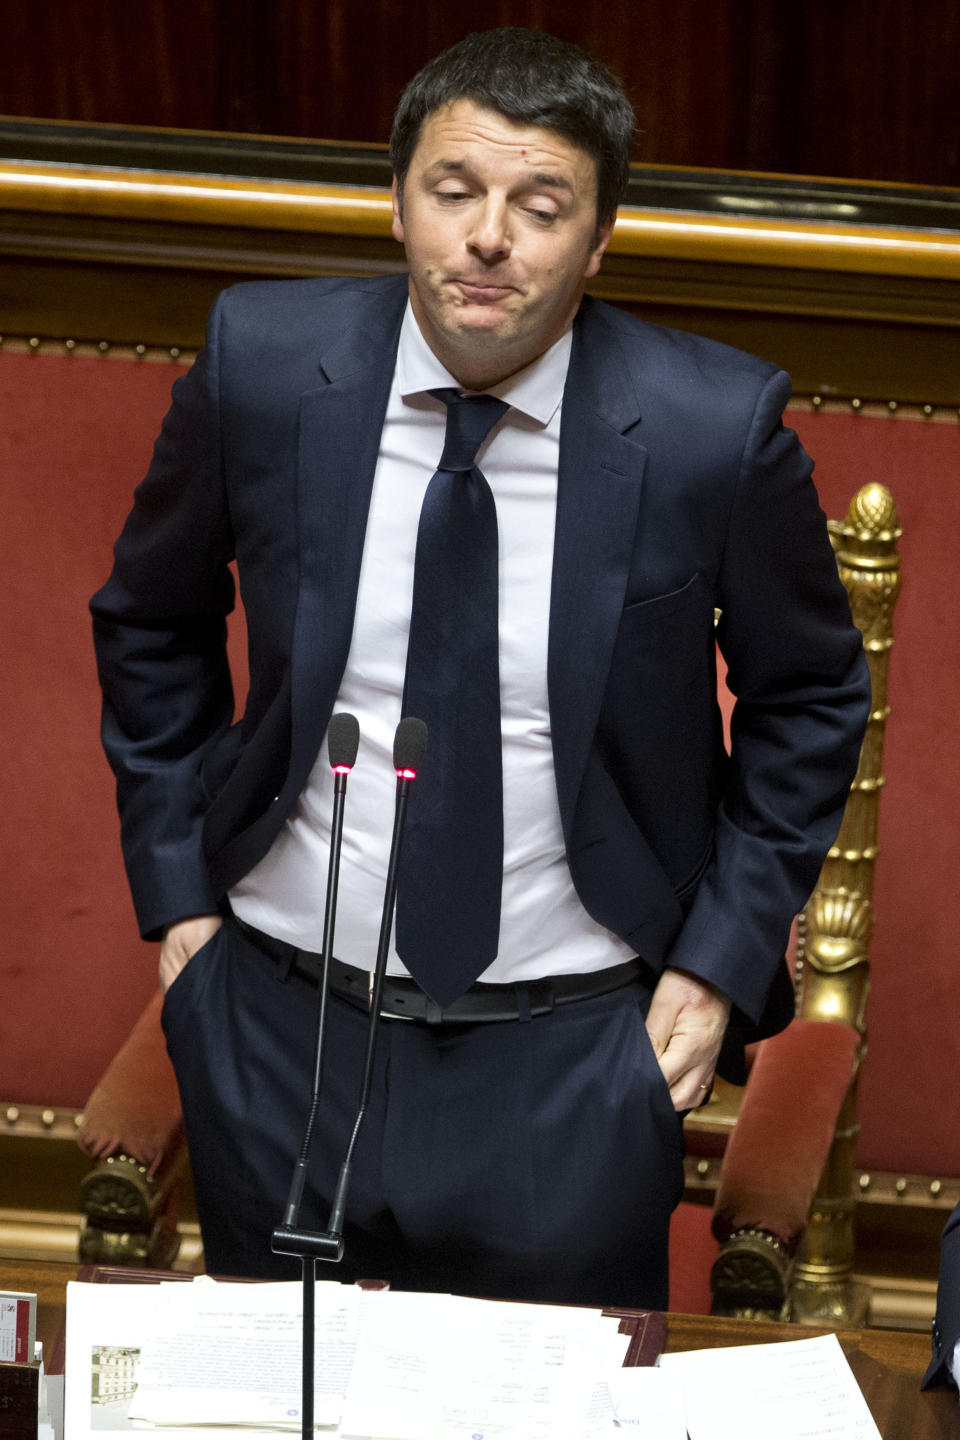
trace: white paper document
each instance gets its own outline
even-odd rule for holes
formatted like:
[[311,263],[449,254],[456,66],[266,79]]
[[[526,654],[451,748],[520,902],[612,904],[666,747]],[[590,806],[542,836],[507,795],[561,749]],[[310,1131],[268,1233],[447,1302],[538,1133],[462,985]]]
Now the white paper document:
[[586,1440],[613,1440],[614,1431],[623,1431],[646,1440],[687,1440],[683,1391],[678,1376],[651,1366],[615,1370],[597,1387],[584,1435]]
[[[144,1428],[129,1417],[129,1407],[136,1388],[140,1351],[153,1329],[153,1314],[161,1287],[148,1284],[97,1285],[71,1281],[67,1288],[67,1318],[65,1367],[64,1433],[68,1440],[93,1440],[110,1432],[129,1432]],[[236,1440],[236,1430],[209,1427],[177,1430],[178,1440]],[[244,1432],[244,1440],[276,1440],[276,1430],[248,1428]]]
[[[611,1395],[629,1343],[616,1320],[584,1309],[492,1302],[432,1294],[368,1292],[332,1281],[316,1285],[315,1420],[318,1435],[354,1440],[588,1440],[617,1426],[617,1412]],[[301,1430],[302,1287],[296,1284],[234,1284],[201,1278],[189,1284],[99,1286],[73,1283],[67,1288],[67,1433],[70,1440],[85,1440],[95,1432],[139,1429],[216,1440],[243,1428],[245,1440]],[[647,1429],[646,1440],[676,1440],[672,1432]],[[596,1396],[605,1387],[606,1401],[598,1406]]]
[[340,1429],[343,1437],[384,1437],[388,1440],[524,1440],[582,1440],[597,1376],[609,1354],[621,1365],[630,1337],[618,1335],[618,1322],[591,1311],[445,1297],[391,1292],[365,1295],[361,1343]]
[[835,1334],[803,1340],[663,1354],[658,1366],[681,1379],[685,1396],[686,1424],[691,1440],[840,1440],[882,1440],[878,1430]]
[[[152,1318],[153,1333],[144,1343],[138,1367],[136,1394],[128,1410],[131,1418],[166,1426],[193,1424],[299,1426],[301,1420],[302,1288],[295,1284],[226,1284],[202,1278],[189,1285],[178,1283],[161,1286]],[[337,1425],[354,1360],[362,1291],[329,1280],[315,1286],[315,1424]]]

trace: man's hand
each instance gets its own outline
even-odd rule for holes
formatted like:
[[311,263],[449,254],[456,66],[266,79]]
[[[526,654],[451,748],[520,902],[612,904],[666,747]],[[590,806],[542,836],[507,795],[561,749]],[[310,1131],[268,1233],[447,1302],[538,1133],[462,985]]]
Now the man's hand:
[[714,1070],[730,1011],[730,1000],[715,987],[687,972],[668,968],[662,974],[654,991],[646,1021],[646,1026],[656,1056],[669,1086],[672,1099],[676,1110],[689,1110],[702,1103],[714,1075]]
[[159,977],[161,988],[164,993],[195,953],[213,936],[223,923],[219,913],[189,917],[169,926],[164,933],[159,959]]

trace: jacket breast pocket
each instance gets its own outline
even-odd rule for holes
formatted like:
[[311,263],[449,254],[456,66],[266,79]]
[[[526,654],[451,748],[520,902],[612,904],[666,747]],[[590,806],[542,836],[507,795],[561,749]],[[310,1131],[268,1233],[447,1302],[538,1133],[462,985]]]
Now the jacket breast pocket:
[[616,715],[621,723],[646,729],[651,726],[661,742],[670,742],[671,728],[688,717],[698,726],[711,725],[716,696],[716,650],[712,591],[698,572],[682,588],[632,604],[624,608],[613,650],[604,705],[606,713]]
[[673,633],[690,622],[702,623],[705,618],[712,622],[713,612],[712,599],[701,573],[697,572],[681,586],[668,592],[636,601],[624,607],[620,630],[638,627],[642,630],[650,629],[654,635],[661,634],[666,626]]
[[649,839],[676,888],[687,887],[701,870],[708,854],[725,767],[717,689],[713,592],[699,572],[676,590],[632,604],[623,611],[613,653],[597,734],[599,752],[635,822]]

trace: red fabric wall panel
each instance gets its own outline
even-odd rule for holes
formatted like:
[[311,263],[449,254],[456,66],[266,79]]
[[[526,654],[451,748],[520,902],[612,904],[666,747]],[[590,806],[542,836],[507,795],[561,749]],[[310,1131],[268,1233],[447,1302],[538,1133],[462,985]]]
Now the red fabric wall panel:
[[99,708],[87,602],[109,571],[112,547],[144,470],[180,365],[37,354],[0,353],[0,484],[3,500],[0,558],[3,593],[0,783],[3,811],[0,851],[3,929],[0,969],[0,1100],[80,1106],[156,988],[155,948],[139,941],[123,874],[112,779],[98,742]]
[[[0,1100],[80,1105],[139,1014],[155,986],[154,949],[139,942],[122,872],[111,778],[99,748],[97,697],[86,603],[108,571],[110,551],[146,462],[178,368],[145,362],[0,353],[0,464],[4,517],[1,533],[4,598],[2,715],[3,834],[0,862],[4,923],[0,967]],[[858,485],[879,479],[895,493],[903,525],[904,592],[897,615],[878,870],[869,1053],[861,1087],[864,1165],[960,1175],[960,1030],[953,953],[960,927],[960,903],[953,875],[960,757],[950,722],[960,702],[960,649],[954,637],[957,584],[953,558],[960,521],[960,426],[903,419],[796,412],[790,418],[817,462],[816,477],[827,513],[840,516]],[[242,629],[236,627],[233,649],[242,668]]]

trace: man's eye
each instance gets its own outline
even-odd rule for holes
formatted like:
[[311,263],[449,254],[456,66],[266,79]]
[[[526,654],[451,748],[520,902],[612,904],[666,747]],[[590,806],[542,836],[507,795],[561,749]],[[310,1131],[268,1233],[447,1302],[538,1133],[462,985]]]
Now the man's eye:
[[459,191],[448,191],[439,191],[435,192],[436,198],[442,202],[457,202],[469,198],[469,193],[463,190]]
[[528,207],[527,213],[539,223],[546,224],[550,224],[557,218],[556,212],[535,207]]

